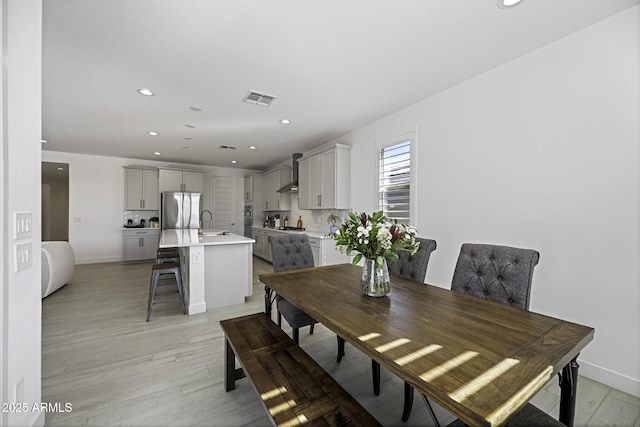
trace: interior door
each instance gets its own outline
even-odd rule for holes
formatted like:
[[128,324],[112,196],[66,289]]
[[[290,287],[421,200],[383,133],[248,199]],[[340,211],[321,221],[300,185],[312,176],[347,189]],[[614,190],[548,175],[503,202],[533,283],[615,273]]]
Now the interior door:
[[232,177],[219,177],[213,176],[211,182],[211,201],[213,221],[213,228],[216,229],[228,230],[237,234],[242,234],[243,230],[238,229],[239,222],[237,218],[237,203],[236,179]]

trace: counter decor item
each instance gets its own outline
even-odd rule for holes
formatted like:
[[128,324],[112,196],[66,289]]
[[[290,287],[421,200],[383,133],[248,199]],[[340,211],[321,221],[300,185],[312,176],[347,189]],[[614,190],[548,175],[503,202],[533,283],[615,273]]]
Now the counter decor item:
[[387,295],[390,290],[390,282],[387,263],[392,263],[398,260],[397,251],[407,251],[413,254],[419,249],[419,243],[415,239],[416,231],[415,227],[399,223],[386,217],[381,210],[370,215],[363,213],[359,215],[349,211],[349,217],[334,236],[338,252],[349,255],[353,252],[357,252],[351,263],[355,265],[364,257],[364,265],[361,283],[363,295],[378,297]]
[[330,213],[327,218],[327,222],[329,225],[329,236],[334,237],[339,227],[335,224],[340,222],[341,218],[336,214],[334,213]]

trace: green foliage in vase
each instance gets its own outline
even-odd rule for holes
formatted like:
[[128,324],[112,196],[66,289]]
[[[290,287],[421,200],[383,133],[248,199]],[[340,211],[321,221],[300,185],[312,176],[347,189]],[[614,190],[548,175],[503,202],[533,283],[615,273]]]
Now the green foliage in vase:
[[415,242],[416,228],[411,226],[399,223],[386,217],[381,210],[370,215],[363,213],[359,215],[353,212],[349,212],[349,217],[335,235],[336,245],[340,253],[349,255],[354,251],[358,253],[353,259],[353,264],[357,264],[363,256],[369,259],[375,259],[377,264],[381,266],[385,258],[389,264],[399,260],[396,251],[407,251],[413,254],[419,249],[419,242]]

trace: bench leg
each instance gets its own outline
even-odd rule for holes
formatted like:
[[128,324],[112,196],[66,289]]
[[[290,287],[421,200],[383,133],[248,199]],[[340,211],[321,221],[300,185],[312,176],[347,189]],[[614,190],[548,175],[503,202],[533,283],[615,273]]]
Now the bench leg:
[[235,354],[229,342],[225,336],[225,346],[224,361],[225,369],[225,391],[227,392],[231,391],[235,389],[235,381],[246,377],[246,376],[242,368],[235,369]]

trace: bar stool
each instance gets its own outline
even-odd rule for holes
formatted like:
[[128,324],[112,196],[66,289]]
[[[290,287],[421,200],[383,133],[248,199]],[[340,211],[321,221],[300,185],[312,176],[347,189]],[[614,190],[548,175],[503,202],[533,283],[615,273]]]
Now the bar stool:
[[177,248],[158,248],[157,253],[156,259],[156,263],[160,264],[161,263],[173,262],[180,263],[180,257],[179,252]]
[[148,304],[148,309],[146,321],[148,322],[150,319],[152,307],[155,301],[156,292],[158,287],[161,275],[170,274],[174,276],[175,280],[172,280],[170,284],[176,284],[177,286],[183,313],[186,314],[186,310],[181,277],[180,264],[173,262],[166,263],[157,263],[152,265],[152,273],[150,285]]

